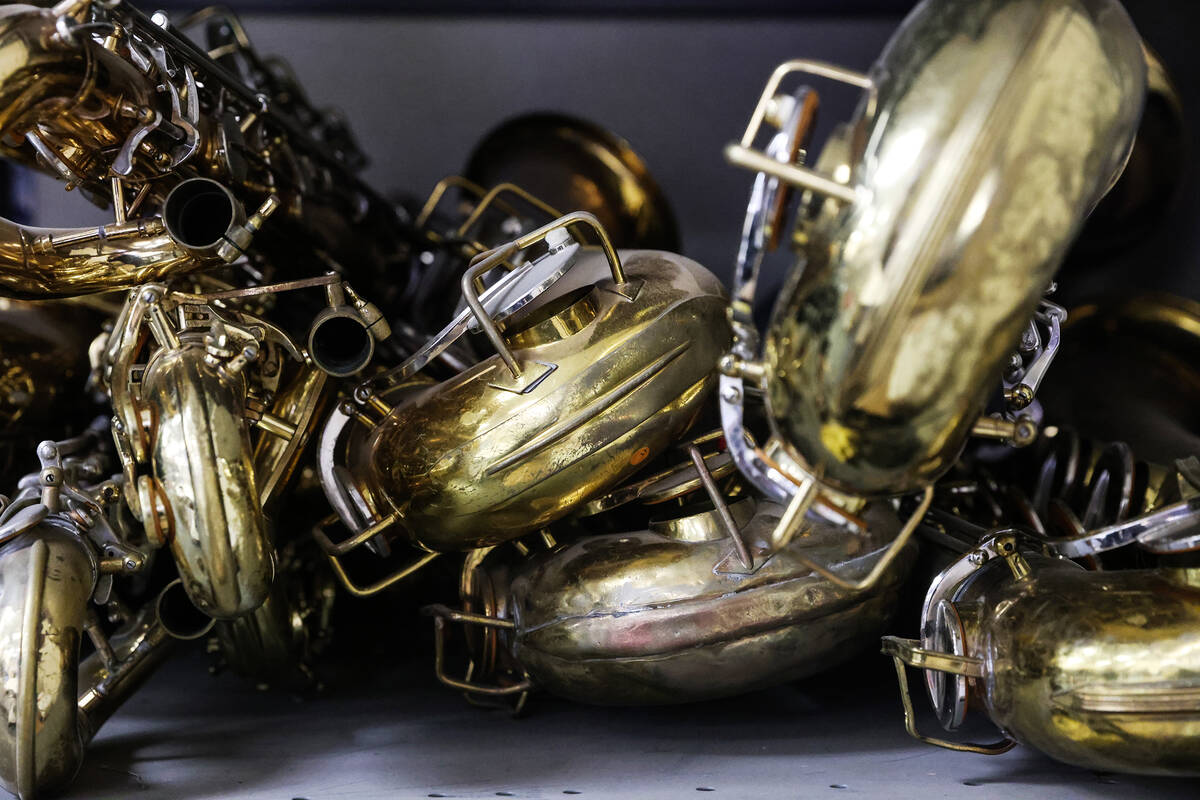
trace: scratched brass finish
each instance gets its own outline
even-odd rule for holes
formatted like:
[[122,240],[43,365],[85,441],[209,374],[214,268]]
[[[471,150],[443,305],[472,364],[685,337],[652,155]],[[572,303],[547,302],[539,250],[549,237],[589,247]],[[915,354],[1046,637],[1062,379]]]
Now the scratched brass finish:
[[[0,710],[7,722],[0,734],[0,784],[23,800],[62,788],[78,771],[86,747],[101,726],[165,657],[173,640],[160,615],[163,597],[177,581],[133,613],[113,595],[116,580],[145,571],[151,559],[121,501],[122,487],[119,477],[107,477],[110,463],[99,446],[104,428],[95,425],[80,436],[58,442],[44,441],[36,448],[41,470],[22,478],[0,512]],[[95,606],[107,606],[107,617],[118,627],[107,633]],[[96,650],[81,662],[81,645],[85,632]],[[211,620],[190,609],[201,625],[211,627]]]
[[502,542],[542,527],[619,482],[678,439],[695,418],[715,381],[715,360],[729,343],[724,291],[712,275],[689,259],[655,250],[621,253],[627,280],[638,287],[632,299],[612,287],[607,260],[597,251],[584,251],[570,276],[582,276],[583,287],[532,307],[525,318],[508,322],[504,335],[517,361],[529,370],[556,367],[523,394],[503,387],[509,371],[498,356],[490,357],[456,377],[404,399],[373,431],[369,440],[371,494],[388,498],[414,544],[435,551],[466,549]]
[[[308,362],[296,341],[270,322],[240,309],[254,306],[253,298],[205,302],[203,296],[172,292],[155,284],[131,293],[110,336],[104,339],[101,369],[116,412],[113,431],[127,486],[135,488],[124,496],[153,546],[171,548],[186,592],[198,609],[215,618],[230,619],[251,613],[267,599],[275,576],[276,554],[263,511],[269,502],[275,512],[293,479],[328,397],[327,375]],[[283,291],[267,285],[264,292]]]
[[76,705],[79,650],[83,635],[85,611],[97,576],[95,563],[88,549],[69,533],[46,521],[40,526],[6,547],[0,555],[0,675],[4,683],[0,703],[7,724],[0,729],[0,785],[13,794],[36,786],[48,788],[62,787],[73,778],[81,763],[85,743],[78,728]]
[[[33,228],[0,220],[0,294],[30,298],[71,296],[139,285],[221,262],[213,253],[203,253],[170,236],[157,212],[179,181],[199,176],[216,180],[251,210],[273,202],[280,210],[257,239],[258,250],[278,268],[313,273],[334,267],[376,280],[403,248],[393,209],[353,174],[364,162],[342,121],[313,109],[283,68],[265,63],[254,51],[235,17],[222,16],[225,40],[208,43],[226,54],[219,63],[174,27],[164,28],[130,5],[80,2],[45,9],[16,4],[0,10],[0,152],[77,186],[102,206],[114,205],[115,224],[97,228]],[[229,69],[230,64],[262,83],[254,86]]]
[[[648,530],[585,537],[528,560],[485,558],[463,585],[473,588],[466,607],[486,610],[516,627],[501,631],[502,663],[517,664],[535,685],[578,702],[606,705],[667,704],[731,695],[810,675],[838,664],[872,643],[895,611],[901,586],[916,556],[912,544],[889,567],[886,577],[864,593],[842,589],[811,571],[805,560],[837,564],[840,572],[854,576],[867,573],[900,526],[895,513],[877,504],[866,512],[870,533],[858,540],[830,525],[821,523],[785,548],[772,553],[770,535],[784,509],[779,505],[747,498],[729,506],[755,564],[744,569],[715,511],[693,506],[651,523]],[[480,659],[475,671],[479,676],[486,659]]]
[[861,494],[901,493],[926,485],[951,466],[1002,371],[1002,367],[1081,221],[1121,172],[1136,129],[1146,82],[1140,40],[1120,5],[1111,0],[940,0],[922,4],[903,24],[872,71],[853,126],[854,152],[845,175],[849,202],[831,199],[798,227],[799,261],[779,297],[765,342],[768,410],[784,445],[821,480],[843,491]]
[[273,553],[261,511],[247,426],[244,417],[245,380],[241,374],[223,374],[205,362],[204,346],[197,344],[160,352],[147,367],[142,393],[144,401],[153,409],[152,470],[170,511],[168,542],[191,601],[211,617],[232,618],[252,611],[265,601],[274,577]]
[[[993,558],[958,583],[937,591],[945,598],[926,613],[923,643],[889,640],[884,650],[920,667],[940,653],[949,657],[928,684],[937,689],[966,685],[965,710],[983,710],[1007,736],[1065,762],[1086,768],[1150,774],[1194,774],[1200,771],[1200,673],[1197,668],[1200,645],[1200,577],[1195,570],[1173,569],[1090,572],[1065,559],[1051,558],[1022,547],[1015,555]],[[952,728],[961,722],[937,690],[932,696]]]
[[[987,652],[990,663],[1012,665],[1014,669],[997,670],[985,704],[995,721],[1019,740],[1059,760],[1085,767],[1136,772],[1200,772],[1200,680],[1197,676],[1197,650],[1200,646],[1200,576],[1193,571],[1141,571],[1090,573],[1064,565],[1037,574],[1033,588],[1010,584],[983,602],[1002,613],[972,629],[968,636],[970,652]],[[990,651],[984,649],[983,640],[990,640]]]

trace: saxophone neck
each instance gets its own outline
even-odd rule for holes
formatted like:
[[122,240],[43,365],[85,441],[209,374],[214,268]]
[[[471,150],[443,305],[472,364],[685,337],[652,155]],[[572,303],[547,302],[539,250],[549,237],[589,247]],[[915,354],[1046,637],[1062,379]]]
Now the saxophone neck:
[[158,218],[132,220],[118,224],[81,228],[37,228],[0,218],[0,295],[20,299],[40,299],[76,296],[129,287],[192,269],[207,263],[177,243],[165,230]]

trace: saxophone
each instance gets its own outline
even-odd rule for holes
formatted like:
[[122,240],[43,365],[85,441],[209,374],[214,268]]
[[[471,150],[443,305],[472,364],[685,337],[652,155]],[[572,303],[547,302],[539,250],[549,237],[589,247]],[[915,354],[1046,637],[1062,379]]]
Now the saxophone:
[[[906,727],[919,740],[952,749],[997,754],[1021,742],[1067,764],[1141,774],[1195,774],[1200,748],[1196,722],[1200,707],[1195,655],[1200,607],[1195,555],[1200,548],[1200,470],[1193,437],[1183,436],[1152,384],[1128,388],[1113,400],[1133,418],[1103,423],[1132,434],[1138,449],[1163,454],[1192,453],[1169,467],[1136,457],[1130,443],[1093,441],[1072,427],[1047,424],[1038,444],[1015,457],[973,466],[964,477],[945,481],[939,507],[927,517],[921,531],[935,548],[953,553],[951,563],[934,578],[924,599],[919,640],[885,636],[883,650],[895,660]],[[1174,388],[1194,383],[1194,371],[1176,357],[1194,344],[1194,307],[1176,298],[1152,295],[1123,298],[1119,303],[1080,309],[1073,329],[1077,363],[1065,362],[1069,385],[1046,395],[1048,410],[1074,395],[1096,397],[1109,377],[1087,372],[1090,349],[1103,344],[1114,362],[1129,355],[1164,372]],[[921,669],[930,703],[944,729],[956,732],[973,718],[987,717],[1003,736],[984,744],[931,736],[918,730],[904,667]],[[1095,421],[1078,414],[1072,422],[1085,429]]]
[[[201,637],[214,623],[188,602],[176,579],[133,613],[122,601],[137,591],[130,579],[148,574],[154,555],[121,499],[126,488],[120,476],[108,476],[109,459],[100,447],[107,434],[102,424],[71,440],[42,442],[36,449],[41,469],[18,482],[18,491],[4,501],[0,516],[0,642],[0,674],[5,688],[0,703],[8,723],[0,737],[0,785],[24,800],[66,785],[80,768],[86,746],[102,724],[166,657],[174,640]],[[81,661],[80,647],[85,636],[94,644],[94,652]],[[100,611],[117,625],[105,624]]]
[[[682,703],[735,694],[807,676],[841,662],[875,641],[897,605],[917,548],[909,547],[870,591],[847,590],[811,570],[811,561],[836,563],[840,572],[860,579],[872,570],[900,524],[893,510],[879,504],[865,511],[870,535],[862,540],[847,537],[841,527],[824,521],[777,552],[769,539],[785,508],[746,489],[714,433],[684,443],[690,460],[630,483],[586,504],[575,524],[560,524],[517,543],[473,551],[466,557],[460,585],[461,610],[435,605],[425,610],[435,621],[435,672],[442,683],[480,701],[515,698],[518,710],[535,687],[583,703],[609,705]],[[465,678],[451,674],[445,638],[451,622],[463,625],[470,650]],[[605,530],[580,530],[585,522]],[[716,439],[718,448],[701,452]]]
[[[951,467],[972,432],[1023,446],[1035,440],[1037,425],[1027,410],[1056,350],[1064,312],[1043,298],[1057,265],[1088,212],[1120,175],[1130,151],[1145,93],[1146,67],[1139,36],[1115,0],[926,0],[903,22],[868,75],[809,60],[785,63],[772,75],[741,141],[726,148],[729,161],[758,172],[744,230],[731,311],[736,344],[722,362],[722,421],[738,466],[757,487],[789,507],[774,538],[784,544],[830,504],[850,511],[864,500],[924,491],[924,497],[896,540],[897,551],[909,539],[932,499],[932,483]],[[780,93],[780,82],[795,72],[832,80],[861,90],[854,118],[837,128],[812,167],[803,165],[816,106],[810,89]],[[752,316],[757,274],[763,255],[782,240],[781,222],[791,188],[803,192],[792,242],[798,257],[777,300],[762,342]],[[750,446],[743,421],[747,394],[763,394],[771,435],[763,446]],[[1035,345],[1013,362],[1012,346],[1025,335]],[[777,127],[764,152],[754,147],[761,130]]]
[[[920,641],[885,636],[882,650],[895,660],[908,732],[920,740],[952,749],[994,754],[1004,752],[1020,741],[1061,761],[1088,768],[1148,774],[1196,774],[1200,750],[1195,721],[1200,712],[1200,684],[1196,677],[1197,628],[1200,621],[1200,575],[1188,567],[1091,571],[1065,558],[1092,556],[1117,547],[1138,544],[1160,554],[1197,548],[1200,505],[1195,498],[1067,541],[1049,541],[1012,528],[984,532],[958,559],[934,579],[924,603]],[[971,707],[982,710],[1005,735],[993,744],[946,741],[917,732],[904,666],[923,668],[930,699],[943,727],[953,731],[963,724]]]
[[[0,15],[0,44],[9,54],[0,83],[7,110],[0,124],[4,154],[58,175],[115,213],[113,224],[91,229],[32,229],[7,224],[0,294],[46,298],[132,288],[111,334],[97,340],[99,380],[111,395],[115,413],[113,429],[129,490],[125,499],[154,544],[171,547],[189,596],[206,613],[225,620],[248,614],[264,602],[275,576],[275,554],[261,507],[282,491],[324,404],[326,376],[341,377],[363,369],[389,331],[382,312],[353,291],[346,277],[388,296],[387,269],[405,254],[404,231],[392,208],[354,175],[364,160],[340,118],[314,109],[284,63],[258,56],[236,17],[214,9],[198,13],[176,27],[162,15],[148,16],[127,3],[62,2],[49,9],[10,5]],[[203,49],[182,33],[196,24],[207,26],[208,44]],[[324,289],[328,302],[305,302],[304,288]],[[296,330],[308,323],[307,342]]]
[[[715,361],[730,339],[724,320],[725,296],[718,280],[699,264],[674,253],[649,250],[617,250],[593,214],[576,211],[475,256],[459,281],[465,307],[406,361],[361,383],[325,424],[319,449],[319,472],[330,503],[353,535],[336,543],[319,528],[316,535],[347,589],[359,595],[381,591],[440,553],[488,546],[526,535],[563,518],[588,501],[618,485],[676,441],[694,423],[715,383]],[[423,551],[417,560],[366,588],[351,581],[338,559],[363,546],[385,555],[397,544]],[[496,354],[452,367],[450,377],[438,382],[426,372],[473,328],[481,332]],[[504,265],[507,271],[483,289],[481,279]],[[583,244],[588,233],[599,241],[599,248]]]
[[[128,3],[73,0],[45,9],[15,3],[0,10],[0,48],[7,54],[0,72],[0,153],[64,180],[115,215],[113,223],[93,228],[36,228],[0,221],[0,294],[38,299],[126,289],[240,259],[254,234],[261,234],[250,260],[257,271],[320,274],[330,270],[354,274],[383,288],[387,269],[404,249],[402,229],[391,206],[354,175],[366,161],[338,116],[314,109],[284,63],[258,56],[237,18],[214,8],[192,16],[184,25],[208,24],[208,49],[199,47],[163,15],[148,16]],[[260,233],[263,218],[274,213],[271,225]],[[243,209],[258,208],[258,219]]]

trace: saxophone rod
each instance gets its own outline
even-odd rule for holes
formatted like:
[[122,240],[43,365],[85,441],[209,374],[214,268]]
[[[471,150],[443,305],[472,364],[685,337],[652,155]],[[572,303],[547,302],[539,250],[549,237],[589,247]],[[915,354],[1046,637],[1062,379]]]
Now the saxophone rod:
[[[177,49],[176,55],[189,62],[192,67],[206,72],[212,78],[222,83],[224,88],[247,105],[262,118],[269,119],[283,130],[294,143],[298,143],[318,159],[341,168],[346,167],[339,159],[317,143],[309,134],[288,117],[273,112],[265,95],[253,91],[227,69],[211,58],[191,40],[166,27],[159,26],[153,19],[137,8],[125,2],[120,2],[120,10],[127,15],[137,28],[153,38],[161,39]],[[385,202],[364,184],[354,180],[358,189],[373,196],[378,201]]]

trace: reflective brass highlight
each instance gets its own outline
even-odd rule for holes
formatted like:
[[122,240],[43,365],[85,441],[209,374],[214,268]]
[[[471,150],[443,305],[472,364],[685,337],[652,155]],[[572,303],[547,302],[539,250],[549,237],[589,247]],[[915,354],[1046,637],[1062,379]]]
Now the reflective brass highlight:
[[[157,605],[152,599],[138,614],[128,614],[113,597],[114,576],[141,573],[148,561],[145,553],[123,537],[128,529],[120,500],[120,482],[102,479],[107,464],[94,449],[100,437],[97,427],[74,439],[42,442],[36,450],[42,469],[24,478],[0,512],[0,706],[8,722],[0,734],[0,784],[24,800],[64,787],[78,771],[86,746],[98,729],[164,656],[170,640],[155,613]],[[109,611],[123,623],[111,636],[106,635],[93,605],[109,604]],[[80,663],[80,646],[86,632],[96,652]]]
[[882,494],[911,491],[938,477],[954,461],[1005,361],[1085,215],[1119,175],[1130,150],[1145,90],[1145,67],[1139,36],[1114,0],[948,0],[923,4],[909,16],[869,75],[871,84],[853,123],[855,148],[846,175],[847,205],[828,204],[799,226],[801,265],[792,273],[776,305],[765,341],[767,406],[782,441],[820,480],[849,493]]
[[715,381],[713,366],[730,339],[724,320],[725,294],[714,277],[694,262],[668,253],[640,250],[620,254],[630,291],[612,283],[604,255],[585,250],[572,270],[570,280],[579,289],[544,299],[504,325],[503,339],[520,369],[517,380],[499,356],[491,356],[455,378],[409,396],[376,427],[368,441],[370,494],[385,497],[414,543],[434,551],[484,547],[540,528],[630,475],[646,456],[666,449],[691,424]]
[[273,552],[262,515],[244,409],[246,390],[243,375],[206,364],[204,345],[197,343],[174,349],[162,349],[147,366],[141,395],[153,418],[151,460],[153,474],[170,515],[167,539],[188,593],[196,606],[215,618],[231,618],[253,611],[265,600],[274,576]]
[[[1130,149],[1145,92],[1146,70],[1139,37],[1115,0],[941,0],[923,3],[906,19],[868,75],[817,62],[788,62],[773,75],[741,142],[726,149],[729,160],[762,173],[751,204],[739,265],[735,324],[745,325],[764,244],[765,216],[781,183],[807,191],[793,239],[799,259],[777,301],[758,364],[755,331],[739,334],[739,345],[722,371],[763,386],[773,430],[790,457],[824,485],[852,495],[868,496],[911,492],[935,480],[953,463],[1063,254],[1085,216],[1121,172]],[[774,139],[765,153],[753,147],[764,121],[791,132],[788,109],[803,106],[776,89],[791,71],[858,86],[864,91],[853,120],[836,133],[813,169],[790,162],[792,149]],[[772,495],[789,494],[760,453],[738,459]]]
[[[3,710],[10,723],[0,733],[0,782],[10,793],[32,794],[36,787],[61,787],[72,779],[82,761],[84,744],[76,723],[77,667],[86,609],[97,575],[89,552],[77,539],[51,525],[44,524],[21,542],[8,545],[0,559],[0,598],[4,611],[0,618],[0,677],[4,677]],[[59,580],[52,582],[46,579],[51,563]]]
[[921,642],[885,638],[884,650],[899,662],[925,668],[931,698],[945,727],[957,729],[971,708],[982,709],[1005,734],[1058,760],[1086,768],[1148,774],[1196,774],[1200,769],[1200,579],[1194,570],[1172,569],[1090,572],[1071,562],[1044,555],[1040,545],[1003,532],[985,541],[937,578],[927,595]]

